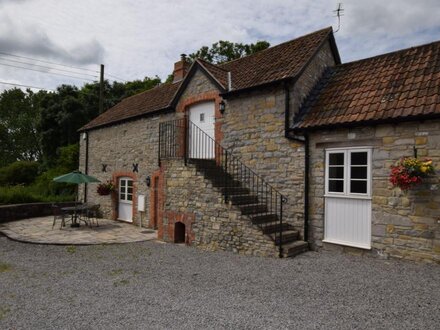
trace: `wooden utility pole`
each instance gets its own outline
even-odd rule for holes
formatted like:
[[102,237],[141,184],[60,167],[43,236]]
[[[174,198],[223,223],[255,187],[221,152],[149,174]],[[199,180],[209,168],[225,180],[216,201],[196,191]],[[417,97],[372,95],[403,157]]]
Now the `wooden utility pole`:
[[100,83],[99,102],[99,114],[103,113],[104,95],[104,66],[102,63],[100,66]]

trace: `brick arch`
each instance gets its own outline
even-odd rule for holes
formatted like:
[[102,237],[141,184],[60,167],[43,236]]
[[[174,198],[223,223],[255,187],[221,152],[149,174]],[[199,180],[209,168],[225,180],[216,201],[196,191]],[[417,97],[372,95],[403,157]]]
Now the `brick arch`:
[[204,102],[208,102],[210,101],[214,102],[215,106],[215,119],[216,119],[214,128],[214,132],[215,140],[219,143],[223,140],[222,126],[222,122],[217,120],[223,118],[223,116],[220,112],[219,105],[222,100],[222,98],[216,90],[207,92],[191,96],[188,97],[180,101],[176,109],[176,113],[183,113],[186,117],[188,114],[189,108],[193,105]]
[[115,191],[112,195],[112,205],[113,203],[112,212],[112,219],[117,220],[118,215],[119,195],[118,197],[119,187],[119,178],[124,177],[130,177],[133,181],[133,185],[132,216],[133,224],[137,219],[136,215],[137,205],[137,176],[135,173],[126,171],[117,171],[112,173],[112,180],[115,186]]

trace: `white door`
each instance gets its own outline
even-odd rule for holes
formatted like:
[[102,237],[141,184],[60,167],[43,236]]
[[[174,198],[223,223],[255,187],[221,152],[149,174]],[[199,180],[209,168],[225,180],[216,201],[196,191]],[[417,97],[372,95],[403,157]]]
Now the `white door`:
[[368,249],[371,249],[371,148],[348,148],[346,149],[330,149],[326,151],[325,192],[325,217],[324,242],[332,243]]
[[203,102],[190,107],[189,112],[189,120],[200,129],[198,129],[190,125],[189,130],[189,154],[190,158],[207,159],[214,159],[215,145],[214,141],[215,137],[214,133],[215,131],[215,106],[214,102]]
[[118,219],[123,221],[132,222],[133,202],[133,182],[131,178],[127,177],[121,177],[119,180],[119,200],[118,215]]

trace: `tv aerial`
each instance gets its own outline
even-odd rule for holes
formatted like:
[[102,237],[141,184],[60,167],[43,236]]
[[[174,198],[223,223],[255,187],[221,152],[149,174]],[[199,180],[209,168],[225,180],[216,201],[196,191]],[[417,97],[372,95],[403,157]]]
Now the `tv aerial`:
[[339,31],[341,26],[341,16],[345,16],[343,15],[344,9],[342,7],[342,3],[338,3],[338,5],[337,9],[333,11],[335,14],[335,16],[333,16],[338,18],[338,28],[333,32],[335,33]]

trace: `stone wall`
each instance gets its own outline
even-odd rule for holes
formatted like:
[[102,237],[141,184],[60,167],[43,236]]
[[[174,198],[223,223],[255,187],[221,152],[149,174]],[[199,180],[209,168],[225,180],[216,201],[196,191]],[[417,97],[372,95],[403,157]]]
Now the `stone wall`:
[[[146,196],[146,209],[143,215],[143,225],[148,225],[150,218],[150,212],[149,208],[151,188],[147,187],[146,182],[147,175],[151,177],[158,168],[158,148],[159,122],[170,120],[175,114],[163,114],[144,118],[94,130],[88,131],[89,149],[88,174],[96,177],[103,182],[110,180],[117,182],[117,177],[124,176],[131,176],[134,180],[135,191],[133,217],[134,223],[138,223],[140,217],[136,207],[137,195],[142,194]],[[103,212],[104,217],[111,219],[117,219],[117,196],[99,196],[96,191],[97,184],[88,184],[88,202],[99,203]],[[80,143],[80,170],[85,171],[85,141],[81,136]],[[133,163],[138,163],[138,172],[133,172]],[[106,172],[102,172],[102,163],[107,165]],[[82,190],[79,196],[83,196]]]
[[290,94],[290,124],[292,124],[295,116],[298,112],[303,102],[321,77],[325,69],[335,65],[335,60],[329,42],[327,41],[309,64],[293,87]]
[[187,232],[186,243],[208,251],[224,250],[246,255],[267,256],[275,256],[277,252],[273,241],[262,233],[258,227],[254,227],[246,216],[242,216],[239,210],[233,206],[224,203],[221,194],[202,174],[197,172],[194,165],[185,166],[181,160],[163,162],[165,179],[165,191],[166,201],[164,205],[163,223],[158,227],[163,227],[163,231],[159,230],[159,238],[169,242],[174,242],[173,232],[175,223],[179,221],[185,223]]
[[[361,146],[369,146],[373,148],[372,156],[373,160],[372,173],[372,251],[367,253],[384,257],[392,257],[408,259],[440,262],[440,121],[404,123],[351,129],[337,129],[329,131],[321,131],[311,134],[310,147],[311,154],[310,193],[310,219],[313,248],[322,248],[343,250],[343,247],[330,244],[323,244],[324,228],[324,190],[325,148]],[[389,182],[390,166],[404,156],[414,156],[414,145],[417,149],[418,157],[423,158],[427,157],[432,159],[437,170],[437,176],[431,178],[415,189],[405,192],[397,188],[393,188]]]
[[[240,94],[227,100],[227,105],[223,120],[223,145],[232,149],[234,153],[244,164],[248,166],[287,197],[288,201],[284,208],[285,219],[296,226],[298,230],[303,231],[304,169],[304,147],[303,143],[291,141],[285,138],[285,91],[283,86],[279,85],[274,87]],[[294,86],[290,86],[290,110],[292,114],[297,113],[300,106],[303,101],[322,74],[323,70],[327,67],[335,63],[328,43],[326,43],[311,62]]]
[[4,205],[0,205],[0,223],[36,217],[46,216],[53,215],[53,211],[52,206],[54,204],[64,207],[75,206],[76,202],[55,202],[53,203],[30,203],[22,204]]

